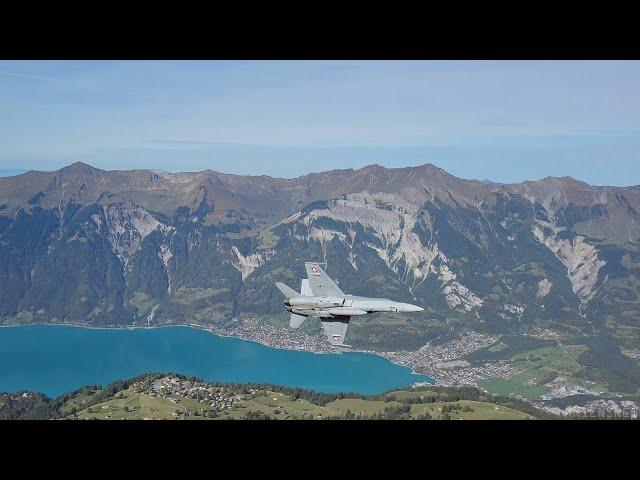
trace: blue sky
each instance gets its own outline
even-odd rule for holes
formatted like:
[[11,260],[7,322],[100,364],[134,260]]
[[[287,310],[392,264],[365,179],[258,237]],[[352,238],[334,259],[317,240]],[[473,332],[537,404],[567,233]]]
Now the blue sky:
[[393,167],[433,163],[458,176],[507,182],[567,175],[595,184],[624,185],[640,184],[640,62],[496,61],[304,61],[207,62],[167,61],[80,62],[1,61],[0,70],[0,169],[20,168],[50,170],[81,160],[103,169],[156,168],[172,171],[191,171],[209,168],[224,172],[289,177],[336,168],[357,168],[373,163]]

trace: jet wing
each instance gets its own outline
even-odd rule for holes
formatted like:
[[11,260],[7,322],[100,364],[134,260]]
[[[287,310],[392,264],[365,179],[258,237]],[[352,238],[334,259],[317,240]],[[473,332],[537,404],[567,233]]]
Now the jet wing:
[[350,318],[349,316],[341,316],[340,319],[334,319],[328,320],[322,319],[323,328],[331,345],[346,346],[350,346],[344,344],[344,342],[348,327]]
[[309,286],[314,296],[344,296],[344,294],[334,281],[325,273],[318,263],[312,262],[305,262],[305,266],[309,282]]

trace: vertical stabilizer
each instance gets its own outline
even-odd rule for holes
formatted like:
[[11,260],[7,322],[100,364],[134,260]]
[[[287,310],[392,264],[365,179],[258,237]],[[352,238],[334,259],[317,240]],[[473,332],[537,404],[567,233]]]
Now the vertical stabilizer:
[[343,296],[344,294],[338,286],[325,272],[317,262],[305,262],[306,272],[309,280],[309,284],[314,296]]

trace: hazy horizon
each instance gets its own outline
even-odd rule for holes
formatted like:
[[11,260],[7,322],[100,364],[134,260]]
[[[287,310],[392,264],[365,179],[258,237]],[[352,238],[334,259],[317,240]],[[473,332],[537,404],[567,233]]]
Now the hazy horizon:
[[[552,176],[548,175],[544,177],[525,179],[519,182],[502,182],[489,178],[476,178],[462,177],[455,175],[445,169],[444,170],[460,179],[500,184],[511,184],[520,183],[528,181],[537,181],[548,177],[557,178],[570,177],[581,182],[585,180],[572,176]],[[73,162],[76,163],[83,163],[92,167],[107,171],[125,171],[142,170],[163,171],[169,173],[195,173],[204,171],[208,169],[200,170],[170,170],[142,167],[130,168],[103,169],[85,162]],[[46,170],[40,169],[22,169],[0,168],[0,178],[20,175],[30,171],[53,172],[71,165],[69,164],[54,170],[50,169]],[[290,179],[314,173],[320,173],[335,170],[340,170],[340,167],[335,169],[319,170],[310,171],[294,177],[267,175],[273,178],[277,178]],[[430,163],[439,168],[443,168],[438,165],[427,161],[426,163],[417,165],[408,165],[396,167],[389,167],[382,165],[385,168],[406,168],[420,166]],[[594,184],[584,181],[593,186],[611,186],[632,187],[639,186],[634,184],[621,185]],[[363,166],[354,168],[352,167],[344,167],[341,169],[349,169],[358,170],[370,166],[380,164],[368,164]],[[224,174],[247,175],[252,174],[239,174],[218,170],[209,169]],[[255,174],[251,176],[260,176],[264,174]]]
[[640,185],[640,90],[640,61],[619,61],[0,61],[0,169],[55,170],[79,160],[105,170],[146,168],[173,171],[198,171],[208,169],[229,173],[290,178],[313,172],[378,164],[391,168],[432,163],[458,177],[509,183],[566,175],[596,185]]

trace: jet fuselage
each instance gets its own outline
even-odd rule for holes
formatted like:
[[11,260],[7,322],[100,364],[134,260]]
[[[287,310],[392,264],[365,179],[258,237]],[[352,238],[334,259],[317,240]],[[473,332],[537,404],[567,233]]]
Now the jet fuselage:
[[364,315],[375,312],[418,312],[424,309],[421,307],[406,303],[392,301],[388,299],[363,297],[349,295],[341,296],[326,297],[316,296],[297,297],[289,298],[284,301],[285,308],[290,312],[306,316],[316,316],[322,318],[330,318],[342,316],[351,316]]

